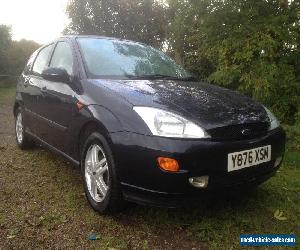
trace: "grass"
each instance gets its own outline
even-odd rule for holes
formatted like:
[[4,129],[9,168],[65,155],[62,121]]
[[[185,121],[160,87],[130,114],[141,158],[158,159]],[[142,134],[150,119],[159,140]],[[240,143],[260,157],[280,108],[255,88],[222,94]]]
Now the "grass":
[[[300,127],[293,127],[285,126],[288,136],[287,147],[284,162],[277,175],[257,189],[242,195],[220,195],[212,197],[204,197],[198,204],[194,204],[178,209],[171,209],[134,206],[120,214],[115,216],[102,216],[94,212],[88,204],[84,196],[79,170],[60,157],[40,148],[29,151],[21,151],[16,147],[13,132],[13,119],[11,115],[11,107],[14,96],[14,88],[0,88],[0,249],[21,248],[77,248],[100,249],[242,249],[239,245],[239,235],[243,233],[294,233],[300,237]],[[273,214],[278,210],[283,213],[282,217],[276,218]],[[100,239],[93,241],[87,239],[92,235],[96,235]],[[244,249],[257,249],[249,247]]]
[[1,80],[0,83],[0,104],[5,104],[12,101],[12,97],[14,97],[15,93],[15,89],[14,87],[10,87],[5,84],[2,84]]

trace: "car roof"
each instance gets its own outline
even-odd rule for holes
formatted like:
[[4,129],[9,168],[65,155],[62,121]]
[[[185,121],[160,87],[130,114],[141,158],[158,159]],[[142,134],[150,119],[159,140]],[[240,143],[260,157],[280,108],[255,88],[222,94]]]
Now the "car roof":
[[121,42],[130,43],[134,43],[142,45],[146,45],[146,44],[139,42],[125,39],[112,37],[103,36],[95,35],[64,35],[57,39],[63,38],[67,38],[72,40],[76,40],[78,38],[94,38],[108,40],[115,40]]
[[79,38],[93,38],[109,40],[113,40],[126,43],[131,43],[140,45],[144,46],[148,46],[148,45],[141,42],[138,42],[130,40],[119,38],[103,36],[95,35],[63,35],[52,41],[45,44],[44,44],[35,51],[33,52],[35,53],[50,45],[50,44],[54,44],[60,40],[63,39],[69,39],[75,42],[76,39]]

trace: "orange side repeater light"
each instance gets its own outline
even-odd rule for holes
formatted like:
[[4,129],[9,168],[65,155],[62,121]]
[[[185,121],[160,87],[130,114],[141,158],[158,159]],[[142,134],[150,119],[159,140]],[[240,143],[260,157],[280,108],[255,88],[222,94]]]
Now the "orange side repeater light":
[[81,103],[83,102],[77,101],[76,105],[78,110],[82,110],[80,109],[84,108],[85,104]]
[[177,160],[170,158],[162,157],[158,157],[157,160],[160,167],[161,168],[166,171],[173,172],[178,172],[179,170],[179,162],[178,164]]

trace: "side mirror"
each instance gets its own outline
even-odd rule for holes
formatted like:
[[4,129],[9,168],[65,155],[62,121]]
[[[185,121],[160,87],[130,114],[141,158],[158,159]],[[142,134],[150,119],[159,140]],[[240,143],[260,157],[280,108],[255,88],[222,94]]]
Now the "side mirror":
[[66,70],[62,68],[58,68],[51,67],[47,68],[43,71],[41,76],[46,80],[51,81],[57,82],[70,83],[70,77]]

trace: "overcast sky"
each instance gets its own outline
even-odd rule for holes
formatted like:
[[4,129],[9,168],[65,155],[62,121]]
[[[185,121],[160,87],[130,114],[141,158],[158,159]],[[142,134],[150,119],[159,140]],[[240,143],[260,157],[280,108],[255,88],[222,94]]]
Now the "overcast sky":
[[67,18],[65,12],[65,8],[68,0],[0,0],[0,24],[8,24],[12,26],[13,39],[18,40],[23,38],[36,41],[42,44],[46,43],[60,36],[65,24],[67,24]]

